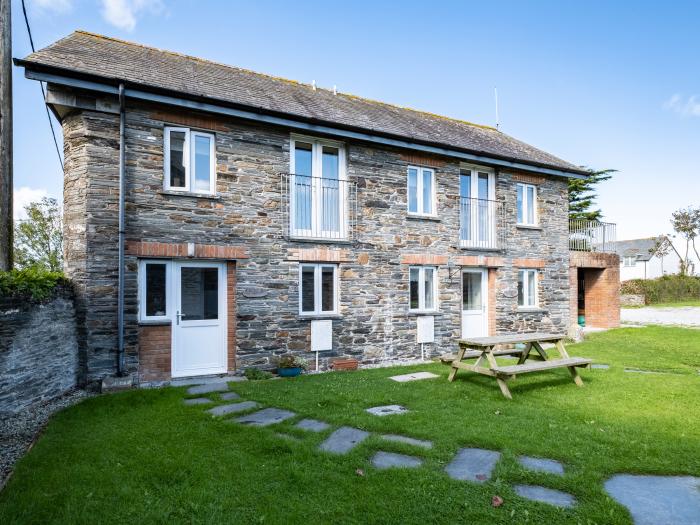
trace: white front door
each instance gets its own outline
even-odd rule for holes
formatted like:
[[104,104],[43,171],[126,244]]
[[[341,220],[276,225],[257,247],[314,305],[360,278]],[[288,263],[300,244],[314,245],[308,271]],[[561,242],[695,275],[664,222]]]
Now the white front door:
[[177,377],[226,373],[226,268],[225,263],[199,262],[174,262],[173,294],[175,305],[175,312],[172,335],[172,377]]
[[488,335],[487,296],[488,298],[487,287],[488,280],[486,269],[464,269],[462,272],[462,338],[483,337]]

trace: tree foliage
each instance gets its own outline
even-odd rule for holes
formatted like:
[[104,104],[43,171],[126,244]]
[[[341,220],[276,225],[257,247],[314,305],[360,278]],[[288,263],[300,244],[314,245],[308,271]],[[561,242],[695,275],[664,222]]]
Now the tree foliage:
[[617,170],[611,169],[596,171],[590,169],[590,175],[584,179],[569,179],[569,219],[582,219],[595,221],[599,221],[602,217],[602,209],[593,209],[597,195],[596,192],[596,186],[600,183],[610,179]]
[[20,269],[33,268],[42,269],[52,272],[60,272],[62,268],[62,211],[56,199],[43,197],[40,201],[29,203],[25,208],[27,218],[16,223],[14,234],[14,256],[15,266]]
[[[663,257],[675,252],[679,259],[679,274],[684,275],[692,274],[694,270],[693,264],[691,260],[691,247],[700,264],[700,256],[696,244],[696,240],[700,235],[700,207],[694,207],[690,206],[684,209],[680,209],[673,212],[670,222],[675,234],[663,235],[652,249],[652,252],[658,257]],[[685,242],[685,249],[678,250],[674,244],[674,239],[678,238]]]

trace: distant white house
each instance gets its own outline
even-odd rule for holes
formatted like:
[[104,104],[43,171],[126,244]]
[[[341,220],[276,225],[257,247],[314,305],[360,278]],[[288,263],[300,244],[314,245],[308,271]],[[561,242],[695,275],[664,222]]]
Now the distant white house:
[[663,256],[658,256],[656,249],[657,243],[664,238],[659,236],[648,238],[616,241],[613,245],[613,249],[620,257],[620,281],[635,279],[651,279],[670,274],[679,273],[679,258],[673,251]]

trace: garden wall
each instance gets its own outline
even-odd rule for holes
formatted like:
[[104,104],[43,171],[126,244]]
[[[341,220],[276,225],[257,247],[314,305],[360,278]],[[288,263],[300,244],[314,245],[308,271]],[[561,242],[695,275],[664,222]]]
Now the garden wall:
[[32,302],[24,298],[0,297],[0,416],[18,412],[36,403],[54,398],[74,388],[77,384],[79,366],[76,316],[71,289],[67,286],[59,286],[50,299],[40,302]]

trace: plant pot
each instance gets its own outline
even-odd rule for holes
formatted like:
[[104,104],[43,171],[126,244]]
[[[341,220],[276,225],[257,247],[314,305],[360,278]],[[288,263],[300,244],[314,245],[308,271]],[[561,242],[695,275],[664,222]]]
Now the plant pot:
[[295,367],[291,368],[278,368],[277,372],[279,376],[284,377],[294,377],[299,376],[302,372],[303,369],[300,367]]

